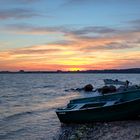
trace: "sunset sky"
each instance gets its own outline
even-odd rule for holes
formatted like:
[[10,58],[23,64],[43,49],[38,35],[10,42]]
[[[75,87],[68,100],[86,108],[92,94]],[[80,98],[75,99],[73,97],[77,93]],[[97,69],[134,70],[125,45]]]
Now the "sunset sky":
[[73,70],[106,69],[140,68],[140,0],[0,0],[0,71],[10,70],[8,71],[27,70]]

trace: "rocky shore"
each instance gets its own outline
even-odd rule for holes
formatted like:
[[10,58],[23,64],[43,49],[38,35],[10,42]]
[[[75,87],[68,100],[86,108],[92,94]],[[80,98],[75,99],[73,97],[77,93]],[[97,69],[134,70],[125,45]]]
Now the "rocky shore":
[[60,133],[57,137],[58,138],[54,138],[54,140],[140,140],[140,120],[131,120],[127,121],[120,121],[104,123],[100,123],[84,124],[72,124],[66,125],[62,124],[61,128]]

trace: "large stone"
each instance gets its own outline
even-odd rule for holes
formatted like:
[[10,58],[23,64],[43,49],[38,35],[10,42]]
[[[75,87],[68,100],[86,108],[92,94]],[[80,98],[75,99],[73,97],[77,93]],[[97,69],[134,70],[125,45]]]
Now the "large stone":
[[101,90],[101,91],[103,94],[108,93],[109,93],[110,89],[108,86],[103,86]]
[[112,92],[116,92],[117,90],[115,86],[112,85],[109,87],[110,89],[111,94]]
[[93,90],[93,86],[91,84],[89,84],[87,85],[83,88],[85,91],[92,91]]
[[116,92],[116,87],[112,85],[110,86],[103,86],[102,88],[98,89],[98,91],[104,94],[109,93]]

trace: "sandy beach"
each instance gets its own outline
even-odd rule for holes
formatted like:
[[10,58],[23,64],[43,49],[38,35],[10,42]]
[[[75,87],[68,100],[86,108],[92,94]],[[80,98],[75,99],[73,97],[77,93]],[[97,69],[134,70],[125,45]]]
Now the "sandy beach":
[[84,124],[72,124],[68,125],[62,124],[61,128],[63,129],[59,131],[61,131],[57,138],[54,138],[54,140],[140,140],[140,120],[130,120],[128,121],[120,121],[104,123],[100,123]]

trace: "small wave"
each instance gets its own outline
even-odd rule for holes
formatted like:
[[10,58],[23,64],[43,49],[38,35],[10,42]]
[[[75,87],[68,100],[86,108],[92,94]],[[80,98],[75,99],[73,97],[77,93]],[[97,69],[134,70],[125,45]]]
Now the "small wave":
[[12,98],[12,97],[16,98],[21,97],[32,96],[34,94],[32,93],[33,94],[30,93],[28,94],[14,94],[16,95],[12,94],[6,95],[1,96],[1,98]]
[[1,98],[9,98],[10,95],[2,95]]
[[6,133],[0,134],[0,139],[7,139],[10,135],[14,135],[15,134],[20,133],[26,130],[26,128],[22,128],[12,131]]
[[11,120],[16,119],[19,117],[31,114],[34,112],[28,111],[25,112],[17,113],[6,117],[2,120],[7,121],[13,119]]
[[32,88],[54,88],[56,86],[54,85],[46,85],[44,86],[36,86]]
[[14,114],[6,117],[2,119],[4,120],[1,120],[5,122],[5,121],[9,121],[13,120],[11,121],[16,120],[20,118],[24,117],[28,115],[37,115],[41,113],[46,113],[52,111],[52,108],[46,108],[48,109],[44,108],[46,109],[42,108],[34,108],[34,110],[30,111],[23,112]]
[[43,86],[43,88],[52,88],[56,86],[54,85],[45,85],[47,86]]

